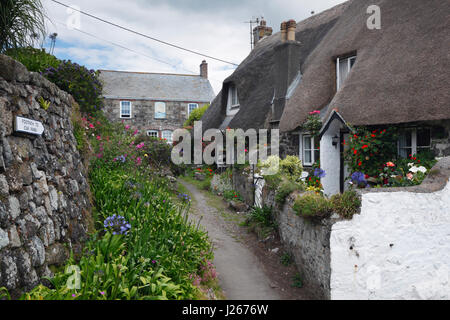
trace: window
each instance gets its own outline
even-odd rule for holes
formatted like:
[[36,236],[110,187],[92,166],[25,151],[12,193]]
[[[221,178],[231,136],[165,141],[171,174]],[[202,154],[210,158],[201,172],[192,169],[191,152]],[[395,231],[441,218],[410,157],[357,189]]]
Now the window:
[[424,129],[411,129],[405,131],[399,136],[398,145],[399,156],[403,158],[407,158],[411,155],[414,155],[426,150],[431,150],[431,131],[428,127]]
[[231,85],[229,91],[230,91],[229,95],[230,107],[233,108],[239,108],[239,101],[238,97],[237,88],[233,85]]
[[166,117],[166,104],[163,102],[156,102],[155,105],[155,119],[165,119]]
[[303,163],[304,165],[309,166],[313,165],[316,161],[320,159],[320,140],[317,138],[312,136],[304,135],[302,141],[302,155]]
[[189,105],[188,103],[188,117],[191,113],[191,112],[198,108],[198,104],[194,103],[190,103]]
[[131,118],[131,102],[127,101],[121,101],[120,104],[120,118]]
[[147,136],[157,138],[159,137],[159,132],[156,130],[148,130],[147,132]]
[[162,131],[162,139],[164,139],[168,142],[166,143],[172,144],[173,140],[172,139],[172,131],[168,130],[164,130],[166,131]]
[[345,81],[351,70],[351,69],[356,61],[356,56],[351,56],[353,57],[343,58],[345,59],[338,58],[336,63],[337,69],[337,90],[339,90],[342,86]]

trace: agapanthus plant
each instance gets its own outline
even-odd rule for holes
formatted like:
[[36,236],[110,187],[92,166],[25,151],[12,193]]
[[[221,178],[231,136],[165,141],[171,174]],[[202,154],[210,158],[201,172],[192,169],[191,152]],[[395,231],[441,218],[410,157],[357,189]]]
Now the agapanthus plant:
[[118,215],[114,214],[114,215],[109,217],[104,220],[104,227],[106,232],[110,232],[114,235],[127,235],[130,229],[131,229],[131,225],[127,222],[123,216]]

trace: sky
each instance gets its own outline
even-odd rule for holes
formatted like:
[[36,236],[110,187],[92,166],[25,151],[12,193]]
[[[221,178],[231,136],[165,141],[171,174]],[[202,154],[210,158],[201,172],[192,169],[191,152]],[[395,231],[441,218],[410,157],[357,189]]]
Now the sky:
[[[273,27],[274,33],[279,31],[281,22],[291,19],[300,21],[311,16],[312,11],[318,13],[345,1],[342,0],[126,0],[57,0],[67,5],[76,6],[81,10],[109,21],[158,39],[217,58],[238,64],[245,59],[250,52],[250,25],[245,22],[263,16],[268,26]],[[199,74],[199,65],[204,58],[208,63],[210,81],[216,94],[221,90],[223,80],[233,73],[235,66],[176,49],[117,28],[81,14],[79,21],[73,12],[51,0],[42,0],[48,19],[47,23],[48,33],[57,33],[55,48],[53,53],[60,59],[69,59],[92,69],[101,69],[127,71],[167,73]],[[43,46],[48,50],[51,42],[46,41]],[[67,26],[75,26],[78,30],[71,29]]]

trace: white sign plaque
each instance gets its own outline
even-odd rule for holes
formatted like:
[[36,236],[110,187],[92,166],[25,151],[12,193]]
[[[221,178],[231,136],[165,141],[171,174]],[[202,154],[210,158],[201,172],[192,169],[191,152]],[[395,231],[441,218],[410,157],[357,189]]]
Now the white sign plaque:
[[36,135],[41,135],[44,131],[44,127],[41,122],[34,120],[28,119],[21,117],[16,116],[15,127],[15,131],[20,132]]

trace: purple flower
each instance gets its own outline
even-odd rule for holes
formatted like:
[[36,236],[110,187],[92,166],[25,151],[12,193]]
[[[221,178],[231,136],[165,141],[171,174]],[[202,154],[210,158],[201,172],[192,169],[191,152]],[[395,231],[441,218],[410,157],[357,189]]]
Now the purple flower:
[[323,178],[326,176],[326,172],[323,169],[317,168],[314,171],[314,176],[319,178]]
[[364,186],[364,187],[368,185],[367,181],[366,181],[364,173],[360,172],[356,172],[351,175],[351,181],[358,186]]
[[114,214],[114,215],[109,217],[104,220],[104,225],[105,231],[112,231],[113,236],[114,235],[119,235],[128,234],[129,230],[131,229],[131,225],[127,222],[123,216],[118,215]]

